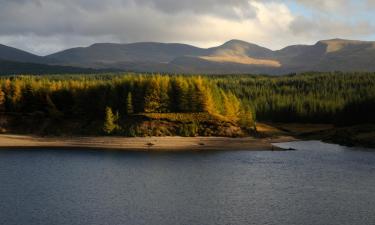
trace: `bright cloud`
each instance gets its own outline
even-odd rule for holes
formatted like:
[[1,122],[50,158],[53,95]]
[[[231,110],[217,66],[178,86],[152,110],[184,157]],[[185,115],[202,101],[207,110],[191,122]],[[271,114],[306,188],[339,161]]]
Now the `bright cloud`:
[[208,47],[219,44],[231,39],[240,39],[274,49],[278,49],[290,44],[303,43],[313,43],[320,39],[324,39],[337,37],[346,38],[367,39],[375,35],[374,20],[370,12],[375,8],[374,0],[355,1],[351,0],[334,0],[330,1],[314,0],[190,0],[183,1],[169,0],[63,0],[0,0],[0,43],[13,46],[39,54],[47,54],[70,47],[85,46],[98,42],[117,42],[124,43],[144,41],[175,42],[189,43],[203,47]]

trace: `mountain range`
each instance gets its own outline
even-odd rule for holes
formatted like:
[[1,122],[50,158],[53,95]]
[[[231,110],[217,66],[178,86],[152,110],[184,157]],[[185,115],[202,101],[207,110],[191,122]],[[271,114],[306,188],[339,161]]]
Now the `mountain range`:
[[46,56],[40,56],[0,44],[0,73],[4,74],[25,73],[37,74],[48,73],[80,73],[89,72],[112,71],[157,72],[180,73],[233,74],[239,73],[256,74],[283,74],[310,71],[340,71],[347,72],[358,71],[375,72],[375,42],[337,39],[319,41],[313,45],[294,45],[275,51],[250,43],[238,40],[231,40],[218,47],[208,48],[200,48],[184,44],[147,42],[127,44],[100,43],[89,46],[69,49]]

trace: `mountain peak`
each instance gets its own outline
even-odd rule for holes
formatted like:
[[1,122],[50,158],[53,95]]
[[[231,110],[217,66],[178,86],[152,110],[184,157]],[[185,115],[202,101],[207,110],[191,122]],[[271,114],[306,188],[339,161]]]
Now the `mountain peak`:
[[251,44],[249,43],[248,42],[237,39],[233,39],[231,40],[230,40],[224,43],[224,45],[227,44]]
[[226,42],[222,45],[218,47],[223,48],[242,48],[257,47],[261,47],[259,46],[245,41],[234,39],[231,40]]

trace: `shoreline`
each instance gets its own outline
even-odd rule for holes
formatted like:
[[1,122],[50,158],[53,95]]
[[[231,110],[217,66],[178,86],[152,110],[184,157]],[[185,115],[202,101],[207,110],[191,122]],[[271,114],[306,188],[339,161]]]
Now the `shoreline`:
[[276,143],[294,141],[299,140],[290,136],[283,136],[268,138],[259,138],[249,137],[239,138],[217,137],[129,137],[107,137],[103,136],[95,137],[44,137],[29,135],[22,135],[2,134],[0,137],[0,150],[21,149],[84,149],[107,150],[132,151],[149,152],[169,152],[192,151],[230,151],[237,150],[260,151],[276,151],[285,150],[272,145],[272,143]]

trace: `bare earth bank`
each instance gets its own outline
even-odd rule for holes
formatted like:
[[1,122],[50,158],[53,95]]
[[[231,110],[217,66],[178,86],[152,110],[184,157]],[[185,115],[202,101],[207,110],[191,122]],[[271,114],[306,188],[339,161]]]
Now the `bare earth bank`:
[[285,142],[297,140],[295,138],[288,136],[284,136],[268,138],[255,138],[251,137],[241,138],[211,137],[137,137],[133,138],[115,137],[45,137],[21,135],[0,135],[0,149],[21,149],[44,148],[65,148],[67,149],[76,148],[117,150],[136,151],[186,151],[193,150],[193,151],[214,150],[282,150],[272,146],[272,143]]

